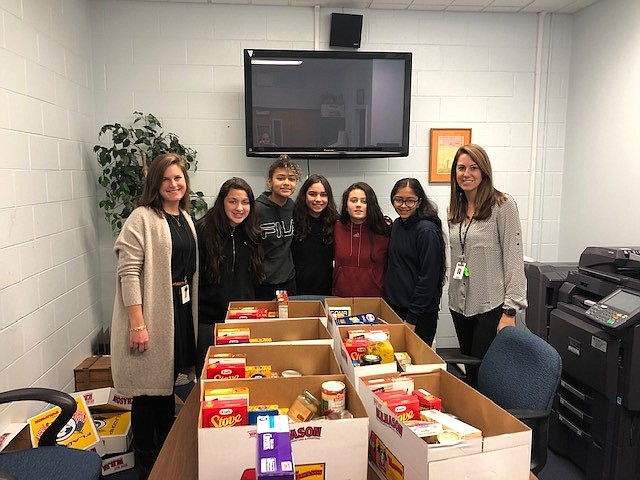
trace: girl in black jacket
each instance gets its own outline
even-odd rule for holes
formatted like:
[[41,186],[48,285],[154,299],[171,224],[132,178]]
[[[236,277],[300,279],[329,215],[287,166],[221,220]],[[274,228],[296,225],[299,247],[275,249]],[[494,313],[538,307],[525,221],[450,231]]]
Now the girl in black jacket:
[[428,199],[419,181],[414,178],[404,178],[396,182],[391,192],[392,204],[400,217],[393,222],[388,253],[388,260],[384,286],[384,298],[399,316],[428,344],[432,345],[436,331],[439,307],[445,276],[445,245],[440,218],[438,217],[436,205]]
[[339,217],[330,184],[324,176],[312,173],[307,179],[302,186],[294,205],[294,239],[292,245],[293,260],[295,264],[297,295],[331,295],[332,288],[334,224]]
[[200,270],[198,306],[199,317],[198,360],[203,362],[207,349],[213,342],[213,324],[224,322],[229,301],[250,300],[255,299],[255,288],[264,278],[263,258],[260,231],[254,207],[255,199],[251,188],[243,178],[233,177],[223,184],[214,204],[196,224],[199,246]]

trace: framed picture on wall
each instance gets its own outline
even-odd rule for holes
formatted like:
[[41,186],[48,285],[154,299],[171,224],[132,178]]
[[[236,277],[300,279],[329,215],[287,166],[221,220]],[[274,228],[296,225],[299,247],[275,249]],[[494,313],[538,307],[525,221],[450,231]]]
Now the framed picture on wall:
[[430,131],[430,150],[429,173],[429,183],[449,183],[451,167],[455,154],[460,146],[466,145],[471,142],[471,128],[465,129],[444,129],[432,128]]

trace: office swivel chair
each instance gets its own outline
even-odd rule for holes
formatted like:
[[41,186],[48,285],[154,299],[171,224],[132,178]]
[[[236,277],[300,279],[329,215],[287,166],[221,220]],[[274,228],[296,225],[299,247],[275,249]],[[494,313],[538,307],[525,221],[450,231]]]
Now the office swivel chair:
[[42,479],[53,480],[96,480],[101,478],[102,464],[100,456],[93,452],[80,450],[57,445],[56,440],[57,434],[67,423],[75,412],[77,407],[76,402],[73,397],[61,391],[44,388],[24,388],[0,393],[0,404],[17,401],[29,400],[40,401],[56,405],[61,408],[61,412],[42,434],[37,448],[0,453],[0,478],[20,480]]
[[546,463],[547,453],[549,416],[556,389],[559,383],[562,369],[561,357],[553,347],[530,331],[513,327],[505,327],[498,333],[481,362],[478,374],[478,390],[493,401],[532,428],[532,445],[531,470],[534,474],[540,471]]

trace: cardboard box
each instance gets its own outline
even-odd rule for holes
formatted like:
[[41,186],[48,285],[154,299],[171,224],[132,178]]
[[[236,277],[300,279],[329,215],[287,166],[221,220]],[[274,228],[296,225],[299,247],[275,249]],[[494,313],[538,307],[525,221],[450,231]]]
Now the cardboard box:
[[[451,413],[461,420],[481,430],[484,437],[470,439],[451,446],[430,446],[396,418],[362,382],[361,397],[370,418],[370,459],[381,478],[413,480],[449,480],[453,478],[496,478],[514,480],[529,480],[531,429],[487,398],[444,370],[438,370],[428,374],[412,375],[416,388],[423,388],[441,398],[443,410]],[[395,468],[389,469],[388,458]]]
[[336,337],[336,331],[337,327],[333,318],[329,312],[330,307],[350,307],[350,315],[355,315],[367,313],[372,313],[385,322],[391,324],[401,324],[404,322],[387,303],[384,299],[377,297],[329,297],[325,299],[325,309],[327,313],[327,327],[332,336]]
[[91,411],[98,412],[107,412],[130,411],[132,403],[132,397],[124,396],[120,394],[112,387],[101,388],[77,392],[73,395],[81,395],[83,396],[87,406]]
[[338,374],[342,372],[331,345],[296,345],[266,344],[248,345],[226,345],[209,347],[205,360],[205,367],[201,373],[201,381],[206,380],[206,366],[210,357],[218,353],[244,354],[248,365],[271,365],[271,371],[279,374],[285,370],[295,370],[304,375],[317,375]]
[[[0,425],[0,452],[2,452],[6,447],[8,451],[12,451],[12,448],[8,448],[11,442],[13,447],[18,441],[17,437],[20,433],[24,431],[25,427],[28,424],[24,423],[12,423]],[[31,448],[31,444],[22,443],[23,448]],[[16,441],[12,443],[15,437]]]
[[[412,365],[406,366],[406,373],[412,374],[429,372],[439,369],[446,369],[446,363],[441,357],[404,324],[390,324],[385,326],[389,331],[390,335],[389,339],[395,351],[403,351],[409,353],[412,359]],[[364,330],[381,328],[377,325],[369,326],[348,326],[340,327],[334,340],[334,347],[339,364],[343,371],[357,387],[360,392],[360,383],[358,379],[363,376],[383,374],[391,374],[397,372],[397,362],[374,365],[360,366],[354,366],[343,343],[343,339],[348,338],[349,330],[356,329]]]
[[[318,317],[308,319],[300,319],[272,320],[237,322],[232,325],[239,328],[248,327],[252,338],[262,338],[269,337],[272,341],[267,343],[268,345],[279,344],[285,344],[289,345],[300,344],[318,344],[333,345],[333,340],[327,329]],[[216,337],[219,328],[229,328],[229,324],[219,324],[215,324],[214,337],[213,342]],[[242,345],[263,345],[266,343],[250,343]]]
[[134,452],[127,452],[121,454],[110,456],[102,460],[102,476],[107,476],[119,472],[133,468],[135,465],[135,457]]
[[111,361],[109,356],[96,355],[89,357],[84,360],[74,369],[75,385],[75,390],[80,391],[106,387],[114,387],[111,371]]
[[105,454],[118,454],[128,451],[132,439],[131,422],[131,412],[106,412],[104,413],[96,413],[92,414],[94,422],[104,446]]
[[[288,302],[288,318],[320,318],[326,326],[327,313],[322,302],[318,300],[313,301],[305,300],[292,300]],[[225,318],[226,323],[246,322],[250,320],[244,319],[229,319],[229,309],[237,309],[247,307],[266,308],[274,316],[264,319],[254,319],[250,321],[261,321],[279,319],[278,314],[278,301],[230,301]]]
[[[76,399],[77,409],[72,417],[57,435],[57,442],[68,447],[83,450],[89,450],[94,451],[103,457],[104,453],[104,446],[98,434],[95,424],[83,397],[77,394],[74,398]],[[60,412],[60,407],[54,407],[28,419],[32,444],[33,447],[37,447],[42,432],[50,425]]]
[[[302,423],[290,423],[290,429],[293,452],[298,478],[308,478],[314,470],[318,476],[310,477],[338,480],[367,478],[367,441],[369,420],[366,411],[351,382],[343,375],[273,378],[257,380],[246,379],[205,381],[204,386],[211,382],[227,387],[250,386],[250,404],[277,404],[288,407],[297,396],[306,389],[320,398],[321,384],[326,381],[338,380],[346,384],[346,407],[355,417],[351,419],[335,420],[314,420]],[[198,480],[212,480],[220,477],[220,472],[224,472],[224,478],[242,479],[245,471],[248,475],[255,469],[256,455],[256,427],[252,425],[223,428],[198,428]],[[201,413],[198,418],[198,426],[202,422]]]

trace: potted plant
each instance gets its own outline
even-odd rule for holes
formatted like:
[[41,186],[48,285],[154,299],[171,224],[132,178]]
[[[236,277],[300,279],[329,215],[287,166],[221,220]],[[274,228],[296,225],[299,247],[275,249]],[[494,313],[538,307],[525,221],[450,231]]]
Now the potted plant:
[[[93,150],[102,169],[102,173],[97,180],[105,190],[106,198],[98,203],[104,211],[106,220],[110,225],[114,236],[118,234],[125,220],[136,206],[136,202],[142,193],[145,175],[153,158],[162,153],[178,153],[186,159],[187,170],[197,171],[196,151],[181,144],[178,136],[173,133],[165,133],[159,120],[153,115],[135,111],[134,119],[130,126],[125,126],[119,123],[104,125],[100,130],[99,139],[106,134],[110,135],[110,145],[95,145]],[[190,191],[192,214],[196,218],[208,209],[203,193]]]

